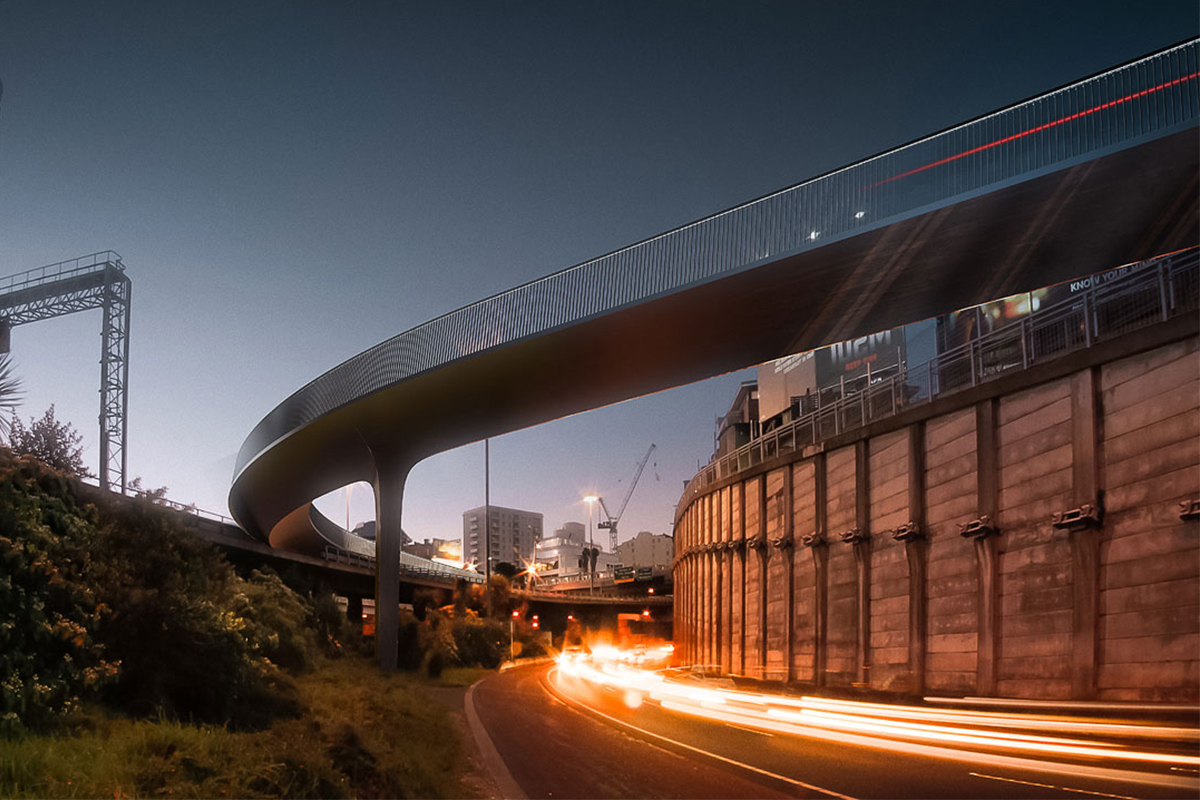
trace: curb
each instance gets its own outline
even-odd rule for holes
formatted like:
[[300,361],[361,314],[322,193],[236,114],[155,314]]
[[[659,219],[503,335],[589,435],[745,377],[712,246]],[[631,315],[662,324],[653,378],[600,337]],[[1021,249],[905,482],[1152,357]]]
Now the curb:
[[512,776],[481,721],[475,708],[473,695],[480,680],[468,687],[464,700],[464,709],[470,729],[482,756],[484,767],[488,770],[505,800],[528,800],[527,796]]
[[499,672],[504,672],[509,670],[515,668],[553,662],[556,660],[556,656],[542,656],[533,658],[504,661],[499,667]]

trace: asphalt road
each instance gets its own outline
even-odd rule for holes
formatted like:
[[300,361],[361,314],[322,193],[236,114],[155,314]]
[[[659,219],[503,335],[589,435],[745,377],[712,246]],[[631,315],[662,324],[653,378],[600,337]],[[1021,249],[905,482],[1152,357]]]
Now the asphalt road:
[[775,790],[705,762],[664,750],[560,701],[548,689],[545,683],[550,666],[511,669],[477,683],[472,695],[475,712],[516,784],[528,798],[782,798],[796,795]]
[[1185,783],[1195,776],[1178,776],[1185,782],[1172,786],[1127,782],[1065,770],[1061,773],[939,758],[762,731],[682,716],[648,702],[631,709],[619,694],[561,674],[551,665],[514,669],[476,684],[473,702],[477,714],[517,786],[529,798],[655,798],[830,797],[853,798],[1151,798],[1196,797],[1196,790]]

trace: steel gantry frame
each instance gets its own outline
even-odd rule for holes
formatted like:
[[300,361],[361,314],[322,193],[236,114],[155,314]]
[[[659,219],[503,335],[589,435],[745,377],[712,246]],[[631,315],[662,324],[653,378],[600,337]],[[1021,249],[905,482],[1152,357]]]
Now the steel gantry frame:
[[100,455],[99,480],[103,488],[125,491],[127,476],[127,440],[129,336],[131,285],[120,256],[112,251],[105,251],[32,269],[0,279],[0,351],[7,352],[8,332],[15,326],[97,308],[103,309],[100,392]]

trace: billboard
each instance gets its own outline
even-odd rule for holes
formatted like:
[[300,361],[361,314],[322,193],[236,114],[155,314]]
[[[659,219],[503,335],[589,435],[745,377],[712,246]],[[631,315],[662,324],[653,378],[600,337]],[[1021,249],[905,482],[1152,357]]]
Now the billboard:
[[815,352],[809,351],[762,364],[758,366],[759,418],[760,423],[779,414],[788,408],[793,397],[800,397],[815,391],[817,387],[815,365]]
[[876,333],[831,345],[816,352],[815,367],[817,385],[822,389],[840,386],[844,382],[855,381],[868,375],[891,375],[897,373],[904,361],[904,336],[902,327]]

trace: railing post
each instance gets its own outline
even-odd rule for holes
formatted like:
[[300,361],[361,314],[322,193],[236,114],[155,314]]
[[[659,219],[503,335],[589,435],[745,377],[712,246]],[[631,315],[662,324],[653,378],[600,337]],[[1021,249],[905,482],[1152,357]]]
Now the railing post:
[[1090,347],[1094,338],[1093,333],[1093,326],[1094,322],[1093,318],[1094,304],[1091,291],[1084,293],[1083,302],[1084,307],[1083,311],[1085,327],[1085,347]]
[[1167,263],[1163,262],[1158,265],[1158,273],[1160,301],[1162,306],[1162,320],[1165,321],[1169,319],[1171,308],[1173,304],[1171,297],[1173,286],[1169,286]]
[[970,341],[968,348],[968,352],[971,382],[971,386],[976,386],[978,381],[977,379],[976,360],[975,356],[977,348],[977,341]]
[[1027,369],[1029,364],[1027,348],[1027,339],[1028,327],[1026,318],[1021,318],[1018,329],[1021,341],[1022,363],[1022,369]]

